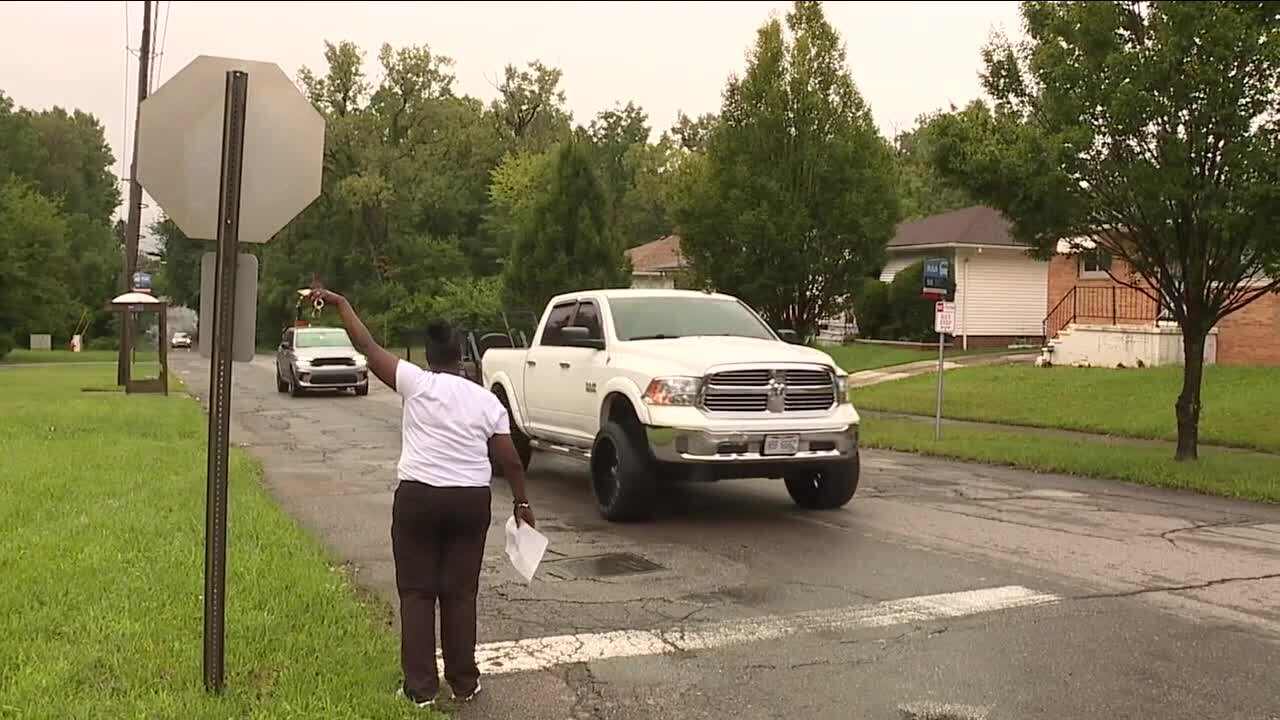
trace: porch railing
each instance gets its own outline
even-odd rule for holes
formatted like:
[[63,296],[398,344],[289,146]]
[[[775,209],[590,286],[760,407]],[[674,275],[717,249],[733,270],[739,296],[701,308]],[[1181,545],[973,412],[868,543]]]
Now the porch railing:
[[1055,337],[1065,328],[1074,322],[1117,325],[1155,323],[1159,315],[1158,303],[1140,291],[1132,288],[1117,286],[1074,286],[1050,311],[1043,322],[1045,341]]

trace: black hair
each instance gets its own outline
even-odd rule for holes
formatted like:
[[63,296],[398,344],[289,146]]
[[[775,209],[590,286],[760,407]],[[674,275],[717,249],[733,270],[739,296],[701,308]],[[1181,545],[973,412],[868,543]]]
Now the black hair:
[[442,320],[437,320],[430,323],[427,327],[426,356],[429,365],[435,367],[454,367],[460,364],[462,359],[462,344],[459,335],[449,322]]

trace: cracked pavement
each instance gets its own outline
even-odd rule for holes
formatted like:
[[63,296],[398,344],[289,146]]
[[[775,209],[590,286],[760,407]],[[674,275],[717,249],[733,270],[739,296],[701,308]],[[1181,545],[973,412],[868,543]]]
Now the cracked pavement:
[[[593,577],[542,570],[530,586],[518,579],[501,549],[510,493],[500,479],[494,482],[493,524],[481,580],[480,643],[627,630],[651,631],[668,652],[569,664],[486,678],[486,692],[460,716],[518,720],[608,718],[901,718],[908,708],[970,708],[992,720],[1128,718],[1264,720],[1280,716],[1273,669],[1280,664],[1280,509],[1169,491],[866,451],[862,485],[855,500],[841,512],[809,513],[795,510],[780,483],[763,480],[672,487],[653,522],[631,525],[607,524],[595,511],[584,466],[536,455],[530,477],[531,500],[551,543],[545,563],[626,552],[662,566],[649,572]],[[235,366],[233,440],[262,460],[269,488],[282,506],[325,543],[364,586],[395,608],[389,534],[390,510],[399,440],[399,398],[379,385],[365,398],[320,395],[295,399],[275,393],[272,357]],[[711,649],[682,644],[677,633],[756,619],[1014,584],[1061,597],[1056,604],[884,627],[836,628]],[[194,354],[178,353],[171,364],[197,396],[207,395],[207,366]]]

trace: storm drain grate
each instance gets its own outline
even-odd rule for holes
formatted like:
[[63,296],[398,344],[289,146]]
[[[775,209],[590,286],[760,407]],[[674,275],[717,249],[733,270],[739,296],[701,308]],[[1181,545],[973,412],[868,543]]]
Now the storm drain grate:
[[611,577],[647,573],[664,569],[664,567],[637,555],[629,553],[615,553],[585,557],[546,561],[542,564],[549,574],[562,579],[577,579],[597,577]]

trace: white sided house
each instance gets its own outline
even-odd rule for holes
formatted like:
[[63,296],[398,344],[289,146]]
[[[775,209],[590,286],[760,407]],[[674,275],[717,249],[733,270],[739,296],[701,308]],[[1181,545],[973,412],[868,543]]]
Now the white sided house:
[[1027,246],[1017,243],[1012,236],[1010,223],[996,210],[983,206],[974,206],[900,224],[887,247],[888,260],[880,276],[882,282],[892,282],[897,273],[924,259],[942,257],[951,259],[956,283],[956,340],[962,347],[1007,345],[1013,343],[1041,343],[1047,310],[1049,263],[1032,257]]

